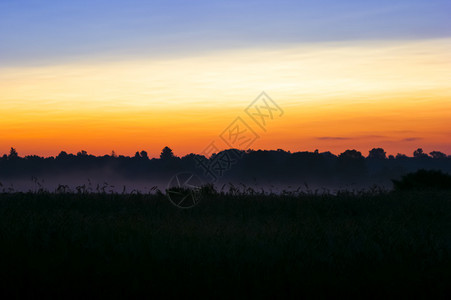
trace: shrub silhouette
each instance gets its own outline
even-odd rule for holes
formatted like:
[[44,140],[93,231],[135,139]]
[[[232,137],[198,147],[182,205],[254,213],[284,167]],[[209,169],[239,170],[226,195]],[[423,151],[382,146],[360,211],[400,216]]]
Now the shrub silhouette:
[[442,172],[438,170],[427,170],[421,169],[414,173],[410,173],[402,177],[401,180],[392,180],[395,190],[413,190],[436,189],[442,189],[451,190],[451,175]]

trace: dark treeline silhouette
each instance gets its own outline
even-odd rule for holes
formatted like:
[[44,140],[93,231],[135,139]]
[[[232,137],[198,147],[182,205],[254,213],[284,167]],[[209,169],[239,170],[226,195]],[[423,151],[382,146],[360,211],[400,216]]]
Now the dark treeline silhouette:
[[149,158],[147,151],[139,151],[132,157],[117,155],[113,151],[111,155],[97,156],[91,155],[82,150],[76,154],[69,154],[63,151],[57,157],[42,157],[34,155],[21,157],[15,149],[11,148],[10,153],[0,158],[0,180],[30,180],[30,178],[61,178],[72,175],[76,177],[90,178],[98,181],[105,180],[113,176],[131,181],[139,180],[164,182],[178,172],[194,172],[207,181],[268,185],[280,184],[297,186],[302,185],[313,187],[336,187],[377,185],[391,187],[393,179],[400,179],[403,175],[420,169],[433,170],[440,170],[446,173],[451,173],[451,157],[439,151],[433,151],[427,154],[420,148],[414,151],[411,157],[402,154],[387,156],[383,148],[373,148],[366,157],[361,152],[354,150],[347,150],[338,155],[327,152],[290,152],[282,150],[242,150],[230,149],[214,154],[209,158],[198,154],[191,154],[181,157],[175,156],[169,147],[164,147],[159,158]]

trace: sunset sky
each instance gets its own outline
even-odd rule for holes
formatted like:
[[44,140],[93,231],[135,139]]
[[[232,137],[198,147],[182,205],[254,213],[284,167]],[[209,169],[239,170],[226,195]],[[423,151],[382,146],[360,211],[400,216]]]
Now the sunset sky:
[[[75,153],[83,149],[94,155],[110,154],[113,149],[117,154],[132,155],[139,150],[147,150],[152,157],[157,157],[164,146],[170,146],[179,157],[192,152],[200,153],[214,140],[219,148],[228,148],[218,136],[239,116],[260,137],[249,147],[253,149],[283,149],[293,151],[329,151],[338,154],[347,149],[356,149],[366,155],[372,147],[383,147],[389,154],[404,153],[409,155],[420,146],[427,152],[438,150],[451,155],[451,4],[449,0],[347,1],[143,1],[82,0],[78,1],[42,1],[0,0],[0,155],[15,147],[21,156],[33,154],[48,156],[64,151]],[[276,115],[263,130],[244,111],[263,91],[283,110],[283,115]]]

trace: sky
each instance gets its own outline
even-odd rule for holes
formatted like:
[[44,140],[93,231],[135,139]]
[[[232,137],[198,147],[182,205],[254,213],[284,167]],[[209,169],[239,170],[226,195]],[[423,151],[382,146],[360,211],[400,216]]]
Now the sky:
[[[83,149],[96,156],[113,152],[132,156],[136,151],[145,150],[153,157],[157,157],[164,146],[170,146],[179,157],[192,152],[201,153],[214,141],[219,149],[229,148],[222,138],[235,123],[237,116],[245,123],[240,126],[259,137],[254,142],[236,146],[254,149],[283,149],[291,151],[329,151],[338,154],[347,149],[357,149],[365,155],[374,147],[382,147],[390,154],[403,153],[411,155],[419,146],[427,152],[436,150],[451,154],[451,38],[451,1],[352,1],[234,1],[98,1],[42,1],[0,0],[0,153],[7,153],[12,146],[22,155],[56,155],[62,150],[73,153]],[[246,111],[248,105],[261,103],[259,96],[263,91],[280,110],[261,127]]]

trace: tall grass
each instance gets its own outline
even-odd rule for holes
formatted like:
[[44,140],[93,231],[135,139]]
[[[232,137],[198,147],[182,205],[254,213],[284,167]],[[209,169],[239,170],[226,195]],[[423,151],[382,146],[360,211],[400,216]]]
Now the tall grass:
[[127,297],[142,295],[151,297],[162,293],[166,296],[197,294],[220,296],[231,294],[242,297],[268,297],[284,295],[299,296],[328,296],[343,293],[361,297],[379,295],[397,296],[416,295],[443,296],[450,292],[448,285],[451,274],[451,193],[438,191],[390,193],[386,192],[324,194],[259,194],[255,192],[220,192],[204,190],[202,202],[193,209],[181,210],[172,206],[163,194],[71,193],[0,193],[0,285],[2,293],[16,293],[26,295]]

